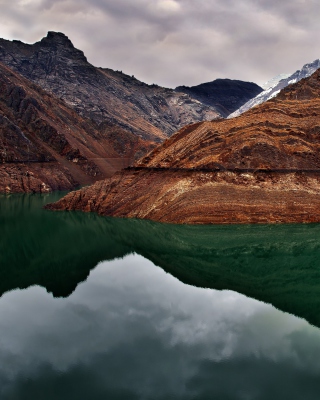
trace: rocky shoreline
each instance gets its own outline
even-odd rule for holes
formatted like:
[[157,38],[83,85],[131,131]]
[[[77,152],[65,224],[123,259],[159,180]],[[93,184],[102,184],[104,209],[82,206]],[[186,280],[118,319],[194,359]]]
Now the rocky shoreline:
[[320,172],[300,173],[294,172],[282,173],[258,172],[254,173],[232,172],[166,171],[151,171],[146,169],[138,171],[123,171],[116,174],[108,181],[100,181],[89,187],[70,193],[58,202],[45,207],[51,210],[79,210],[87,212],[96,212],[101,215],[108,216],[147,219],[155,221],[182,224],[276,223],[295,223],[320,222]]

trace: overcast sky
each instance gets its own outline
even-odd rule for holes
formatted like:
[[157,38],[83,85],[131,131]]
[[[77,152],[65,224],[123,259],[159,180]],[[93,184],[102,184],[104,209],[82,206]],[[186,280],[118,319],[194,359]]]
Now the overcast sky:
[[76,47],[82,50],[93,65],[120,70],[148,83],[155,83],[165,86],[192,85],[213,80],[217,78],[227,78],[251,81],[261,84],[279,73],[292,73],[304,64],[320,57],[319,39],[320,35],[320,0],[14,0],[0,0],[0,36],[7,39],[17,39],[30,43],[40,40],[50,30],[63,32],[68,36]]

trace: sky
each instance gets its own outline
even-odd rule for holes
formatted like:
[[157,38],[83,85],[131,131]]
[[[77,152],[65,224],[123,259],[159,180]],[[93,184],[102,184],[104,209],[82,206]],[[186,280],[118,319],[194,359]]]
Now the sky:
[[180,85],[194,85],[220,78],[238,79],[262,84],[279,73],[292,73],[307,63],[320,57],[320,50],[318,45],[320,34],[320,1],[314,0],[138,0],[0,0],[0,37],[11,40],[16,39],[29,43],[37,42],[50,31],[57,31],[65,33],[77,48],[83,50],[89,61],[96,66],[120,70],[150,84],[155,83],[162,86],[173,87]]

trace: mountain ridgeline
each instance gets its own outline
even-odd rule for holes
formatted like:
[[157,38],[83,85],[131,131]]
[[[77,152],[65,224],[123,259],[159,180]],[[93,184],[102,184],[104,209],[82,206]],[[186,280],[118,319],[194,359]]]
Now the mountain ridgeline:
[[177,93],[173,90],[160,87],[156,85],[148,85],[129,75],[109,69],[95,67],[88,62],[83,52],[75,48],[67,36],[61,33],[50,32],[41,41],[31,45],[16,41],[0,40],[0,61],[56,96],[62,99],[82,116],[92,119],[98,124],[106,122],[111,123],[149,140],[160,142],[173,133],[180,127],[189,123],[222,117],[215,109],[200,102],[183,93]]
[[[256,85],[238,81],[225,80],[217,85],[213,82],[204,85],[208,99],[202,98],[155,85],[148,85],[129,75],[109,69],[95,67],[88,62],[83,52],[75,48],[69,38],[62,33],[50,32],[42,40],[33,44],[26,44],[16,40],[12,41],[0,39],[0,66],[2,91],[0,97],[0,192],[32,192],[74,188],[78,185],[90,184],[97,180],[112,176],[114,172],[129,165],[169,137],[178,129],[191,123],[221,118],[232,105],[246,101],[249,95],[247,88]],[[207,100],[214,97],[217,104]]]

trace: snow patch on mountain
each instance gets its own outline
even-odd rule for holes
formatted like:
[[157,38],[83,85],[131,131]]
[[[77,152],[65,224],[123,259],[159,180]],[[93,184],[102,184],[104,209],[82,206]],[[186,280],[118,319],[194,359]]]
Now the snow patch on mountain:
[[274,97],[284,88],[289,85],[297,82],[313,74],[320,66],[320,58],[310,63],[306,64],[299,70],[298,70],[291,75],[281,74],[273,78],[262,86],[265,90],[255,97],[243,105],[237,110],[228,116],[228,119],[236,117],[240,115],[248,110],[253,107],[263,103]]
[[266,82],[262,85],[261,86],[265,91],[268,90],[270,90],[276,85],[283,79],[289,78],[288,77],[292,74],[286,74],[282,73],[284,74],[280,74],[274,77],[268,81]]

